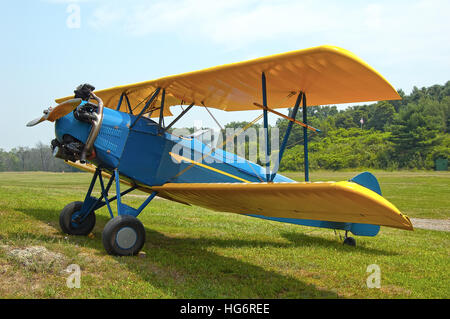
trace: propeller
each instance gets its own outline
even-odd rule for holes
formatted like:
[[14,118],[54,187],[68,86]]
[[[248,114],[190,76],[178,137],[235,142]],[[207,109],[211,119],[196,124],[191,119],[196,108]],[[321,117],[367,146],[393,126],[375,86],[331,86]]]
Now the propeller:
[[76,98],[67,100],[53,108],[51,107],[43,111],[44,115],[31,121],[27,123],[26,127],[31,127],[36,125],[42,122],[47,120],[53,122],[62,117],[66,115],[72,111],[81,104],[82,100],[81,98]]

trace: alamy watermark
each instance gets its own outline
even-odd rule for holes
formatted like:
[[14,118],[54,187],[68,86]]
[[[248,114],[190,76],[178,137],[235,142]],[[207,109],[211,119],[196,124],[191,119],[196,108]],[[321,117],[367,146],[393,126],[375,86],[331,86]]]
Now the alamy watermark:
[[66,26],[70,29],[79,29],[81,26],[81,9],[79,4],[75,3],[72,3],[67,6],[66,11],[69,14],[66,20]]
[[66,286],[71,289],[74,288],[80,288],[81,286],[81,269],[79,265],[75,264],[71,264],[66,268],[66,272],[71,274],[67,277],[66,282]]
[[[198,129],[192,134],[186,129],[176,129],[171,133],[180,138],[171,150],[173,163],[178,163],[181,161],[188,163],[193,161],[205,164],[220,163],[244,163],[248,161],[265,165],[270,164],[271,169],[278,169],[279,163],[279,130],[275,127],[268,130],[263,128],[227,128],[223,130],[205,129]],[[267,139],[269,142],[269,151],[267,149]],[[270,153],[270,157],[265,155]]]
[[376,264],[372,264],[367,267],[366,272],[371,274],[367,277],[366,284],[369,289],[370,288],[380,288],[381,286],[381,271],[380,267]]

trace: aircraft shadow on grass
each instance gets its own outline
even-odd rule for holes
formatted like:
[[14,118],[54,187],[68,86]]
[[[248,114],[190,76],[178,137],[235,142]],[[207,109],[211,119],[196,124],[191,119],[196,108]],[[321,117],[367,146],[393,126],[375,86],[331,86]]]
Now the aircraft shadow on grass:
[[[291,232],[281,233],[291,243],[284,243],[256,240],[205,238],[173,238],[146,227],[146,242],[143,250],[147,253],[146,258],[130,257],[115,257],[120,259],[121,264],[127,265],[129,270],[136,273],[152,285],[178,298],[189,298],[193,293],[198,298],[233,298],[237,296],[244,298],[296,298],[300,296],[306,298],[335,298],[339,297],[335,292],[317,288],[313,285],[305,283],[293,277],[264,269],[253,264],[217,254],[207,249],[209,247],[253,247],[257,248],[270,247],[285,248],[307,246],[334,246],[339,249],[345,250],[354,249],[368,254],[379,255],[388,255],[392,253],[374,249],[362,247],[347,247],[332,240]],[[98,250],[98,255],[105,255],[101,238],[101,230],[109,219],[105,216],[97,215],[97,224],[94,229],[95,239],[90,239],[86,237],[71,236],[71,243],[77,244]],[[26,209],[21,211],[31,217],[47,224],[61,232],[58,223],[59,211],[54,210],[50,211],[42,209]],[[10,233],[9,237],[28,238],[54,242],[56,237],[47,234],[37,235],[33,233],[26,234],[22,233],[18,234]],[[168,282],[174,283],[178,289],[168,289]]]

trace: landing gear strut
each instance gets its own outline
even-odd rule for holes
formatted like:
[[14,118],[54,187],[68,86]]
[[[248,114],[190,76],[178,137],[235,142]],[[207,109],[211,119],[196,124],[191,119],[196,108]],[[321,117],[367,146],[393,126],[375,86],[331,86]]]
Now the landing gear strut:
[[[97,168],[91,181],[88,192],[85,198],[84,202],[73,202],[67,205],[62,211],[60,215],[60,225],[63,232],[72,235],[87,235],[91,232],[95,225],[95,211],[107,205],[111,217],[104,229],[102,235],[102,239],[105,250],[109,254],[119,256],[137,255],[144,245],[145,241],[145,229],[143,225],[137,218],[137,217],[156,195],[156,191],[152,192],[140,207],[136,209],[122,203],[121,198],[125,195],[138,188],[135,184],[126,190],[121,192],[120,187],[120,177],[117,169],[105,173],[102,168]],[[97,179],[99,180],[101,189],[101,196],[98,198],[91,196],[95,184]],[[116,184],[116,196],[110,197],[108,193],[115,180]],[[117,201],[117,217],[114,216],[111,206],[112,201]],[[103,179],[102,172],[110,175],[109,182],[105,185]]]

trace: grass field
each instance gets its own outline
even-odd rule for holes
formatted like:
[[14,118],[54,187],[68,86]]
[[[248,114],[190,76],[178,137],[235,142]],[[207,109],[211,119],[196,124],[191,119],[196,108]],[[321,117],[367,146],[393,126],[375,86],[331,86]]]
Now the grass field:
[[[83,173],[0,173],[0,298],[446,298],[450,297],[449,253],[450,233],[420,229],[410,232],[382,227],[378,236],[373,238],[357,237],[357,247],[344,246],[339,238],[333,231],[266,221],[233,214],[220,213],[156,199],[148,206],[140,218],[146,227],[147,238],[142,257],[114,257],[105,254],[101,241],[101,233],[109,217],[106,207],[97,212],[97,223],[92,237],[74,237],[61,234],[58,223],[59,211],[70,202],[83,199],[91,176]],[[410,217],[446,219],[450,218],[450,172],[377,172],[384,196]],[[58,255],[49,261],[33,260],[28,265],[10,251],[39,245]],[[66,287],[68,273],[64,271],[69,264],[78,264],[81,268],[81,289]],[[319,172],[311,172],[311,180],[345,180],[357,174],[353,172]],[[379,265],[381,272],[381,288],[367,288],[366,281],[368,276],[367,267],[372,264]],[[126,202],[137,207],[144,199],[139,196],[130,196]],[[290,177],[301,181],[300,173],[285,173]]]

